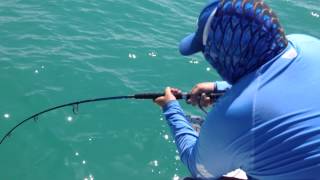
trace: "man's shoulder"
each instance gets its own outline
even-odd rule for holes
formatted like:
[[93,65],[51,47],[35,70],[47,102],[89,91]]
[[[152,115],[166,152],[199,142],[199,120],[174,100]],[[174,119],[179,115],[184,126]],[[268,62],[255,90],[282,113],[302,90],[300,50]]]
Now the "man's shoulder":
[[299,59],[308,59],[308,61],[302,61],[305,62],[310,62],[318,64],[319,63],[319,59],[320,51],[319,53],[320,45],[320,40],[319,38],[308,35],[302,34],[292,34],[288,36],[289,41],[290,41],[297,51],[299,55]]
[[304,34],[291,34],[287,36],[288,40],[294,44],[294,45],[299,46],[307,45],[309,44],[310,46],[310,43],[315,44],[316,44],[320,45],[320,40],[319,38]]

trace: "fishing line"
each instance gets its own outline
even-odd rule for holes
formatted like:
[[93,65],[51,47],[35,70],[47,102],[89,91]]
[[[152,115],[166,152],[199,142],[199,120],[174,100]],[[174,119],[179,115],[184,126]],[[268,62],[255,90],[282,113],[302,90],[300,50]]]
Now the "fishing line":
[[[126,96],[103,97],[101,98],[88,99],[64,104],[49,108],[35,114],[25,119],[10,129],[2,138],[0,142],[1,145],[7,138],[11,136],[12,133],[19,127],[25,123],[31,120],[37,121],[39,120],[39,116],[48,112],[65,107],[72,106],[72,110],[74,114],[78,114],[80,104],[84,104],[89,103],[103,101],[117,100],[126,99],[153,99],[153,100],[161,96],[164,96],[164,93],[141,93],[143,94],[138,94]],[[185,100],[189,99],[191,95],[188,93],[177,93],[179,94],[175,94],[176,99],[180,100],[181,99],[185,99]],[[221,92],[217,93],[210,93],[206,95],[210,97],[213,99],[216,99],[223,95],[224,93],[225,92]],[[202,109],[203,111],[203,109],[200,105],[200,109]]]

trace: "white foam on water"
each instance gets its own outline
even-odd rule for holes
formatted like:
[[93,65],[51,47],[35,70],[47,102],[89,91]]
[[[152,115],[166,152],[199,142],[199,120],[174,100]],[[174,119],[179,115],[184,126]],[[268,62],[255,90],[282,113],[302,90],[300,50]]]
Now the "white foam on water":
[[6,113],[2,116],[4,116],[4,118],[9,119],[10,118],[10,114]]
[[181,178],[177,175],[175,173],[172,179],[173,180],[179,180]]
[[73,120],[72,116],[68,116],[67,119],[68,122],[72,122]]
[[191,64],[199,64],[199,61],[196,59],[192,59],[188,62]]
[[320,15],[317,13],[312,11],[311,14],[313,17],[320,18]]
[[166,134],[163,136],[165,140],[168,140],[169,139],[169,135],[167,134]]
[[136,59],[138,57],[133,53],[129,53],[128,55],[129,59]]
[[89,178],[90,180],[94,180],[94,176],[91,174],[89,174]]
[[152,51],[147,54],[151,57],[156,57],[157,55],[158,54],[154,51]]
[[154,166],[157,167],[159,165],[157,160],[154,161]]
[[94,180],[93,174],[92,176],[90,173],[89,177],[84,177],[84,180]]

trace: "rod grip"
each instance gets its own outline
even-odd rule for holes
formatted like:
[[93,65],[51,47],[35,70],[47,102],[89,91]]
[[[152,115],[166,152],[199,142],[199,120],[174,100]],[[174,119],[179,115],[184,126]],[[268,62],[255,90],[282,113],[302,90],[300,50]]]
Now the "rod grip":
[[[136,99],[155,99],[161,96],[164,96],[164,93],[143,93],[139,94],[135,94],[134,97]],[[181,99],[189,99],[191,95],[188,93],[177,93],[179,94],[175,94],[176,99],[180,100]],[[212,98],[212,99],[216,99],[223,95],[224,93],[225,92],[217,93],[209,92],[211,93],[206,93],[207,95],[208,96]]]
[[[164,93],[143,93],[139,94],[135,94],[134,97],[136,99],[155,99],[159,97],[164,96]],[[180,94],[175,94],[176,99],[182,99],[183,97],[182,93],[178,93]]]

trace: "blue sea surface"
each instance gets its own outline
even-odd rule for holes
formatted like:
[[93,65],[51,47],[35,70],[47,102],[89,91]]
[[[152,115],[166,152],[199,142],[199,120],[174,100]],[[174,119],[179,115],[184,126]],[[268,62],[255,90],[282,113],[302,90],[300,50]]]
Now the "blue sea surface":
[[[109,96],[128,95],[144,92],[162,92],[165,86],[176,87],[188,92],[197,82],[220,80],[216,72],[204,61],[201,55],[182,57],[178,51],[178,43],[186,35],[195,30],[198,13],[207,1],[179,0],[37,0],[23,1],[19,0],[10,0],[0,2],[0,137],[16,124],[35,113],[56,105],[84,99]],[[61,109],[39,116],[38,121],[31,121],[18,128],[0,147],[0,180],[33,180],[37,179],[56,180],[89,180],[93,179],[136,180],[149,179],[156,180],[173,179],[188,176],[188,171],[181,163],[168,127],[161,114],[161,109],[151,101],[133,100],[121,100],[117,101],[102,102],[80,105],[78,114],[74,114],[71,107]],[[266,0],[278,15],[288,34],[293,33],[304,33],[320,38],[320,0]],[[201,115],[201,111],[182,103],[186,112]]]

